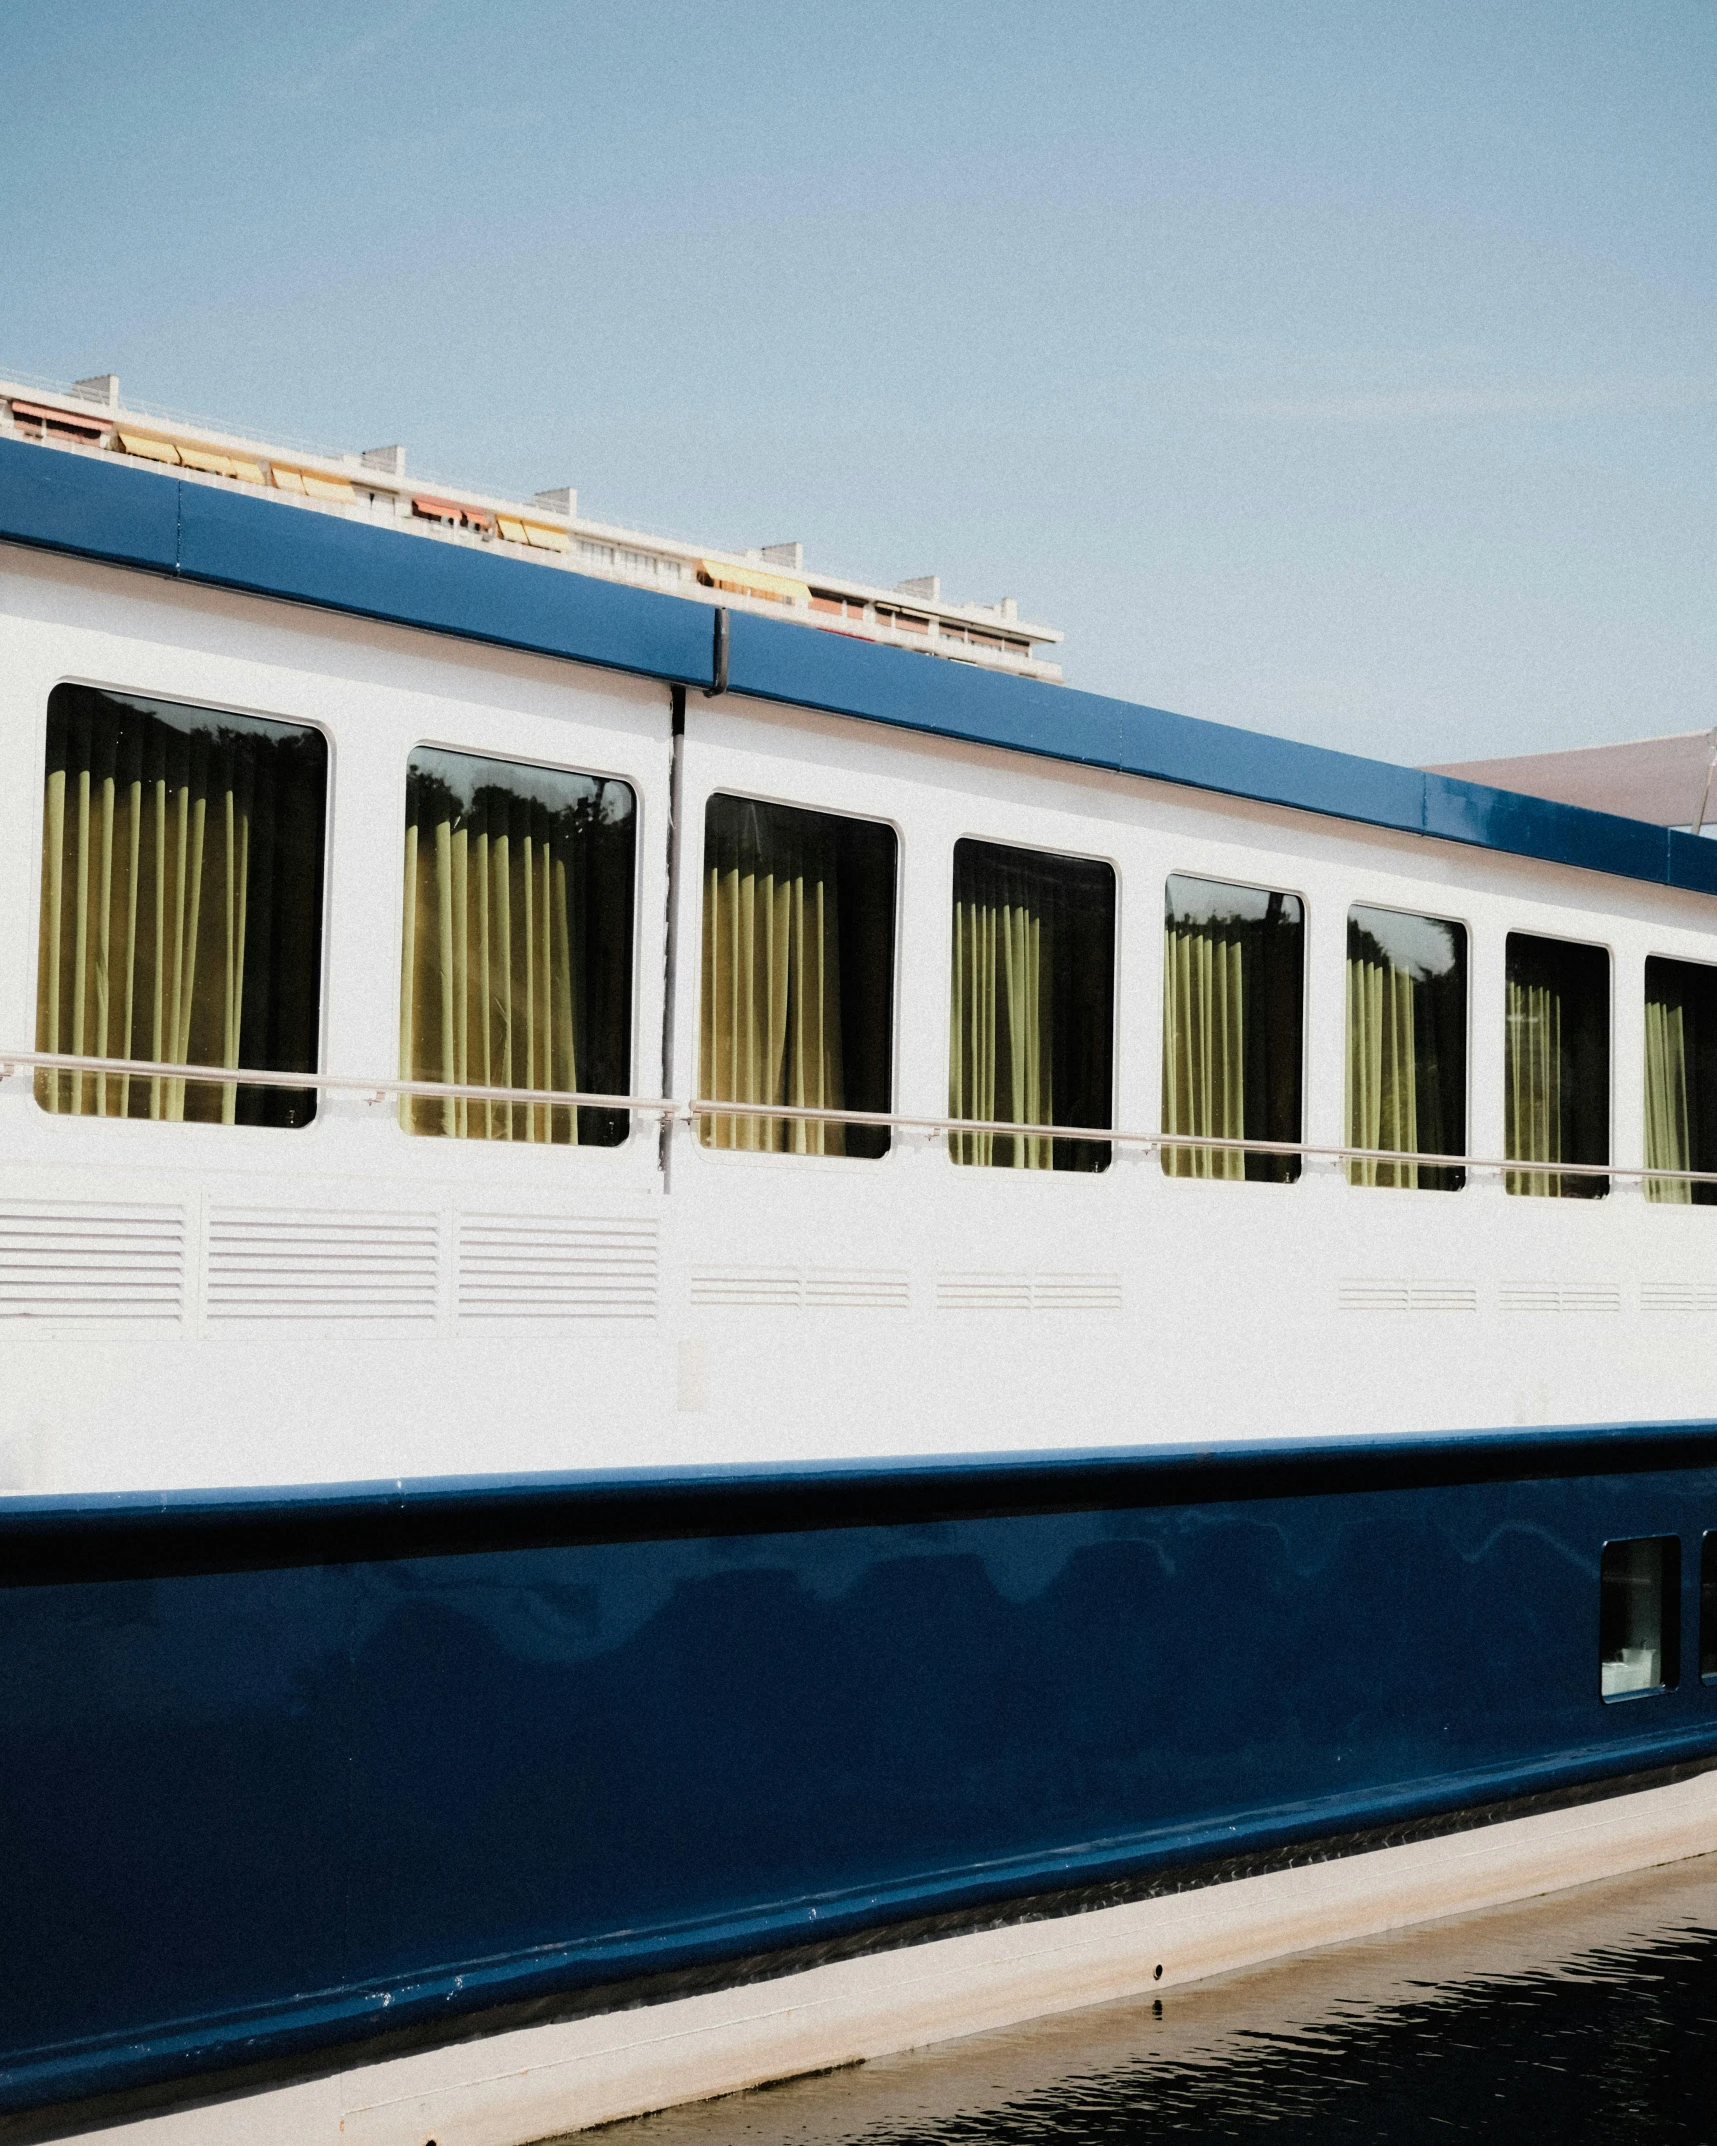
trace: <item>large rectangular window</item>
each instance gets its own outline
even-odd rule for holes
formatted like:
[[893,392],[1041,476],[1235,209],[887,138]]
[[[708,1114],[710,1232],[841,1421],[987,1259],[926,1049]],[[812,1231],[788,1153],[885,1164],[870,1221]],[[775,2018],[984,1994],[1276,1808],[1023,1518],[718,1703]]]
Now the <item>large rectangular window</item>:
[[[1304,911],[1298,896],[1176,874],[1166,885],[1162,1127],[1165,1134],[1213,1139],[1300,1142],[1301,1116]],[[1163,1148],[1162,1168],[1170,1176],[1289,1182],[1300,1176],[1300,1157],[1177,1144]]]
[[[1515,933],[1506,942],[1505,1155],[1511,1162],[1601,1164],[1609,1162],[1609,962],[1604,948]],[[1608,1177],[1540,1170],[1505,1171],[1505,1188],[1512,1194],[1574,1198],[1602,1197],[1609,1190]]]
[[[1347,957],[1346,1143],[1349,1147],[1455,1155],[1465,1153],[1467,934],[1462,924],[1358,905],[1349,911]],[[1462,1168],[1356,1159],[1348,1163],[1349,1182],[1359,1185],[1454,1190],[1466,1182]]]
[[[966,839],[954,845],[949,1117],[1040,1126],[1110,1127],[1112,1119],[1115,874],[1107,864]],[[1092,1172],[1108,1167],[1109,1142],[974,1130],[950,1135],[950,1157],[959,1164]]]
[[[1717,967],[1651,957],[1645,964],[1645,1167],[1676,1171],[1717,1172]],[[1644,1186],[1648,1201],[1674,1204],[1717,1204],[1717,1184],[1648,1177]]]
[[[702,1098],[810,1110],[888,1112],[891,1107],[896,836],[886,825],[718,793],[706,808],[699,1081]],[[828,1119],[787,1119],[759,1113],[706,1115],[698,1120],[701,1141],[720,1148],[871,1158],[887,1153],[890,1129]]]
[[[635,792],[619,780],[425,748],[412,753],[407,768],[400,1045],[401,1077],[454,1085],[605,1094],[630,1092]],[[629,1114],[616,1108],[408,1096],[401,1103],[401,1124],[416,1134],[608,1146],[625,1139]]]
[[[36,1048],[75,1055],[263,1071],[313,1072],[317,1063],[327,749],[323,736],[308,728],[68,684],[54,688],[48,703]],[[42,1070],[36,1099],[52,1113],[297,1127],[315,1115],[315,1091],[216,1081]]]

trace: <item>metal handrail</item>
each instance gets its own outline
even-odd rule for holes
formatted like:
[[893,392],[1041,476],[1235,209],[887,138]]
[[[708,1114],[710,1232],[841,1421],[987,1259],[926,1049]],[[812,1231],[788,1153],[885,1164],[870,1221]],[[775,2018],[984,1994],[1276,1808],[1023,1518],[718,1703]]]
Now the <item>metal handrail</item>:
[[0,1080],[22,1069],[122,1077],[356,1094],[378,1102],[393,1097],[472,1101],[554,1108],[576,1107],[624,1110],[688,1124],[702,1118],[735,1116],[810,1123],[848,1124],[940,1134],[987,1134],[1107,1143],[1150,1150],[1201,1150],[1491,1172],[1717,1184],[1717,1173],[1612,1164],[1593,1164],[1187,1134],[840,1109],[700,1097],[685,1100],[663,1097],[183,1064],[36,1051],[0,1050]]
[[111,1078],[133,1078],[358,1094],[377,1101],[390,1096],[460,1099],[553,1106],[599,1106],[675,1115],[683,1107],[669,1099],[612,1095],[605,1093],[418,1081],[111,1058],[77,1054],[0,1050],[0,1079],[20,1069],[69,1072]]

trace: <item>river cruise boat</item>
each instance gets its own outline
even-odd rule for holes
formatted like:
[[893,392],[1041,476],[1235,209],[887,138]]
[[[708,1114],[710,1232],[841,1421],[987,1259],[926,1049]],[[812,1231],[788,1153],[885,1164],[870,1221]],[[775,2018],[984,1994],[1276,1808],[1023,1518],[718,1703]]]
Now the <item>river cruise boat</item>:
[[814,577],[796,551],[698,552],[582,521],[569,491],[518,504],[408,480],[400,451],[315,456],[138,412],[108,382],[0,389],[0,2138],[168,2146],[501,2146],[1103,1998],[1717,1847],[1717,844],[1671,827],[1277,740],[1069,689],[1019,610]]

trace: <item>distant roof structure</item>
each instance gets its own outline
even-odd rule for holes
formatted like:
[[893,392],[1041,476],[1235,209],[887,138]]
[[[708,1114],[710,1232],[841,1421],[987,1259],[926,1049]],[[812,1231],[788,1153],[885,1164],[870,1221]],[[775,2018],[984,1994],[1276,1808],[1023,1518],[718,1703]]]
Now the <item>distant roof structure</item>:
[[495,553],[728,609],[787,619],[796,625],[1045,683],[1059,683],[1062,669],[1052,656],[1062,631],[1022,619],[1013,597],[984,605],[943,598],[939,576],[923,575],[886,587],[807,568],[800,542],[726,550],[600,522],[579,514],[577,489],[563,485],[519,502],[406,471],[406,447],[395,444],[354,451],[239,433],[157,406],[121,400],[119,377],[105,372],[68,385],[0,376],[0,438],[15,437],[80,457],[130,462],[192,485],[266,498],[281,508],[387,526],[435,544]]
[[1643,740],[1539,754],[1442,765],[1426,770],[1495,788],[1669,827],[1697,830],[1717,826],[1717,733],[1716,729]]

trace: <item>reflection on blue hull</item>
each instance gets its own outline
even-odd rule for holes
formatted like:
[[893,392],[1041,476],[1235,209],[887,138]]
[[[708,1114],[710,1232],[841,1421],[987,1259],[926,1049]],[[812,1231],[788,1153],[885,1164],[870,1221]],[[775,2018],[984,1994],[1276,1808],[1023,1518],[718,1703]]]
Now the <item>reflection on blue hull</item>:
[[[1206,1498],[1189,1497],[1186,1457],[816,1474],[605,1485],[425,1486],[371,1501],[312,1493],[193,1506],[14,1507],[0,1518],[0,1669],[4,2107],[24,2107],[369,2034],[388,2027],[944,1910],[1246,1851],[1717,1753],[1717,1692],[1697,1679],[1698,1536],[1717,1521],[1717,1430],[1667,1434],[1431,1443],[1206,1474]],[[1682,1687],[1620,1708],[1598,1697],[1598,1566],[1606,1538],[1682,1537]]]

